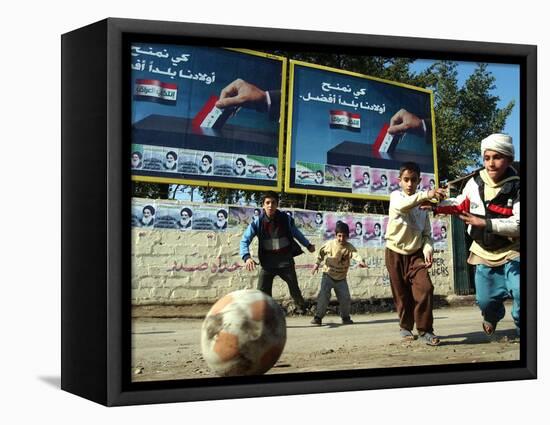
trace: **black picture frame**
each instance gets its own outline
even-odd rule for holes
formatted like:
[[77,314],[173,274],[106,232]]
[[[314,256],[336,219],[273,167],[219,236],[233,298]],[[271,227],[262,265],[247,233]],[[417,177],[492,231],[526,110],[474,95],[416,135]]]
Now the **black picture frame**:
[[[105,405],[122,405],[389,388],[527,379],[535,379],[537,375],[536,201],[537,46],[477,42],[244,27],[110,18],[62,35],[62,359],[62,389]],[[129,70],[123,53],[129,41],[144,38],[166,42],[186,40],[190,43],[219,46],[242,46],[260,50],[266,46],[290,47],[305,50],[340,50],[372,55],[399,56],[518,64],[520,68],[520,93],[521,177],[528,190],[522,191],[521,292],[522,335],[519,361],[332,372],[138,383],[130,382],[130,202],[130,174],[119,164],[126,164],[129,149],[128,108],[124,101],[129,95],[126,80]],[[86,211],[87,225],[81,226],[82,211]]]

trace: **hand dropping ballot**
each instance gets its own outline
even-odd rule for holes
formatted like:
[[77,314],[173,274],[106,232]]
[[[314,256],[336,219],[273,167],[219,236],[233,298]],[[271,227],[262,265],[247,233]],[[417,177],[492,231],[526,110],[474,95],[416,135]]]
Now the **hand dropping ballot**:
[[198,113],[193,120],[193,127],[198,128],[198,127],[202,128],[221,129],[226,123],[228,119],[236,114],[240,108],[230,107],[222,109],[215,106],[218,100],[218,96],[211,96]]

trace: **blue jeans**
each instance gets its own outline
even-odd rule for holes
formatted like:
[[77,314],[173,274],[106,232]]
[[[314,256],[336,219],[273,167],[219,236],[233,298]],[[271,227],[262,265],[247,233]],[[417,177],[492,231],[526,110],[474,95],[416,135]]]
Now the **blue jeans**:
[[476,299],[485,320],[496,325],[505,315],[504,300],[511,297],[513,301],[511,314],[515,324],[519,329],[520,319],[520,260],[518,258],[497,267],[490,267],[483,265],[476,265],[475,281],[476,293]]
[[339,302],[340,314],[343,319],[349,318],[351,306],[351,297],[346,279],[337,281],[333,279],[327,274],[323,273],[322,275],[320,291],[319,291],[316,310],[316,316],[322,319],[325,315],[330,300],[332,288],[334,291]]

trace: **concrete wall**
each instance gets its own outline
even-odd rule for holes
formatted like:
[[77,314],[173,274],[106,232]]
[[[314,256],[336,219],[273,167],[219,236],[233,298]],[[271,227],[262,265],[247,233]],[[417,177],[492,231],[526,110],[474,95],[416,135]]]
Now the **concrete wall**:
[[[132,301],[134,305],[149,305],[153,304],[176,305],[203,303],[212,303],[224,295],[235,290],[256,287],[258,272],[247,272],[243,267],[243,263],[238,254],[241,232],[188,231],[184,232],[175,230],[132,228]],[[391,298],[388,274],[385,268],[383,248],[358,248],[359,253],[367,260],[369,269],[353,267],[348,274],[348,281],[353,300],[365,300],[375,298]],[[447,246],[445,250],[436,250],[431,275],[436,295],[449,295],[453,293],[453,261],[450,231]],[[320,280],[320,272],[312,277],[311,272],[317,253],[312,254],[306,251],[303,255],[296,257],[296,265],[299,283],[305,298],[315,298],[318,291]],[[273,288],[273,295],[277,300],[290,299],[287,286],[282,280],[276,277]],[[325,242],[319,237],[309,238],[318,248]],[[251,253],[257,254],[257,237],[251,246]]]

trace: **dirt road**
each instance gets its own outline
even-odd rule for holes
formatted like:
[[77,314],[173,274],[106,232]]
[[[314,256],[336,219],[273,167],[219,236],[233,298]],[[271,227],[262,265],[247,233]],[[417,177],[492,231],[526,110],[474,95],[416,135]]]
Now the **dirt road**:
[[[339,317],[332,315],[325,317],[322,328],[309,325],[310,316],[287,317],[287,341],[282,356],[268,374],[353,369],[498,361],[519,359],[519,340],[515,336],[515,327],[509,315],[501,322],[495,335],[489,339],[481,330],[481,318],[477,307],[444,307],[434,311],[436,333],[441,336],[442,342],[439,347],[429,347],[418,340],[404,344],[398,338],[398,324],[395,313],[381,313],[353,316],[354,325],[341,325]],[[132,364],[134,381],[166,380],[208,377],[214,376],[201,356],[200,345],[201,319],[172,319],[135,318],[133,323],[132,346],[133,359]]]

